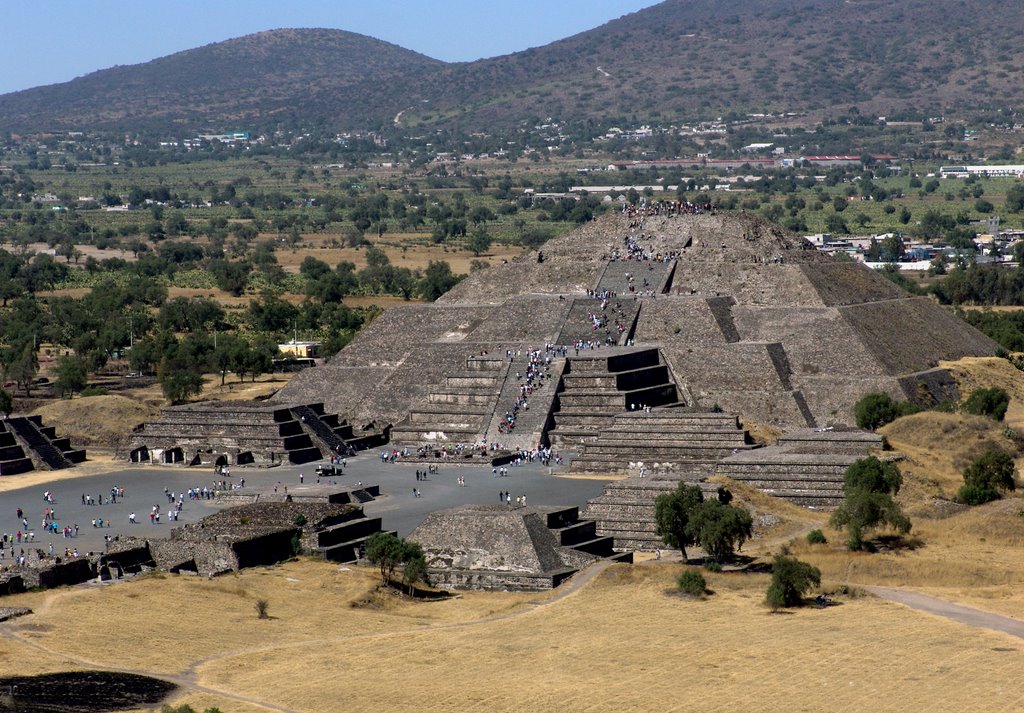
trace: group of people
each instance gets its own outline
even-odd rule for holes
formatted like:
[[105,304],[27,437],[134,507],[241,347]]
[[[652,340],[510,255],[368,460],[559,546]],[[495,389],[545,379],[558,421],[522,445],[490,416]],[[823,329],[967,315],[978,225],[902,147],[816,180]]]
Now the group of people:
[[685,200],[651,201],[642,200],[635,204],[627,203],[623,205],[623,214],[632,217],[680,215],[690,215],[708,213],[713,215],[715,211],[713,204],[709,202],[696,203]]
[[[513,502],[511,491],[499,491],[499,502],[508,505],[506,506],[511,506]],[[527,498],[526,494],[524,494],[515,497],[515,507],[525,507],[527,504]]]

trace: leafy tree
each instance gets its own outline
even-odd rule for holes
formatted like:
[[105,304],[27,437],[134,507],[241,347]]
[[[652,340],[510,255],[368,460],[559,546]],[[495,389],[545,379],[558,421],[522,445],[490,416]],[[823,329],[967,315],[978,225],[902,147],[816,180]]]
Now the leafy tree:
[[478,257],[489,248],[492,242],[491,236],[485,228],[481,227],[472,232],[469,239],[467,247],[473,252],[474,256]]
[[189,398],[202,393],[202,375],[194,363],[190,363],[176,355],[172,356],[165,355],[161,362],[158,372],[158,379],[164,395],[172,405],[186,402]]
[[990,417],[997,421],[1003,421],[1010,401],[1009,394],[1001,387],[975,389],[961,407],[965,413]]
[[699,486],[688,485],[681,481],[674,492],[660,495],[655,500],[655,510],[656,532],[669,547],[680,549],[683,560],[687,560],[686,547],[697,544],[696,538],[691,534],[689,526],[692,513],[697,509],[704,500],[702,492]]
[[372,563],[378,566],[384,585],[388,584],[392,581],[395,569],[399,566],[404,564],[410,570],[404,577],[405,582],[410,588],[426,574],[426,563],[423,551],[420,545],[400,538],[391,533],[379,532],[368,538],[366,542],[366,557]]
[[730,505],[724,504],[717,500],[705,500],[690,518],[689,528],[702,548],[716,562],[721,562],[732,557],[735,551],[741,549],[744,542],[752,536],[752,518],[746,510]]
[[1024,211],[1024,184],[1017,183],[1007,190],[1005,202],[1005,207],[1008,212],[1017,213]]
[[898,492],[902,484],[902,478],[895,464],[890,462],[884,462],[873,456],[855,461],[846,471],[843,484],[844,500],[830,518],[830,523],[834,528],[846,527],[848,531],[848,549],[856,550],[864,548],[863,530],[881,524],[886,524],[903,534],[910,532],[911,524],[893,498]]
[[26,397],[30,397],[30,392],[38,370],[38,361],[33,341],[27,341],[20,348],[16,347],[10,351],[10,361],[7,360],[7,354],[4,355],[4,373],[7,378],[16,382],[24,391]]
[[830,233],[839,234],[848,234],[850,231],[846,223],[840,215],[834,213],[826,216],[826,228]]
[[766,602],[774,609],[799,606],[802,602],[803,596],[814,587],[820,586],[821,574],[819,569],[793,557],[778,555],[773,559],[772,579],[766,594]]
[[854,411],[857,426],[864,429],[875,430],[891,422],[900,417],[918,412],[920,408],[909,402],[897,402],[885,393],[868,393],[855,404]]
[[87,367],[84,359],[76,354],[61,357],[56,368],[56,379],[54,383],[55,390],[59,391],[62,398],[68,392],[72,394],[85,388],[88,382]]
[[965,483],[958,492],[958,499],[970,505],[977,505],[1001,498],[1002,491],[1015,491],[1015,465],[1011,456],[997,449],[991,449],[964,469],[963,476]]
[[405,544],[406,550],[404,554],[404,564],[402,573],[404,582],[408,588],[410,596],[413,595],[415,584],[426,579],[427,571],[427,563],[421,546],[417,543],[406,541]]
[[434,301],[458,283],[460,278],[454,275],[448,262],[430,260],[420,285],[420,294],[429,301]]

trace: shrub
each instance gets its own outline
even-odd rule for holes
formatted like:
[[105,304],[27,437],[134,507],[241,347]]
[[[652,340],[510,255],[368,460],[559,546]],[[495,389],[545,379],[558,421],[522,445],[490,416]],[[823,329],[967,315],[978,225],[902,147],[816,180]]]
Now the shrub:
[[87,386],[80,391],[80,397],[87,397],[108,395],[109,391],[104,388],[96,386]]
[[255,601],[255,606],[259,619],[269,619],[268,610],[269,604],[268,600],[264,599],[259,599]]
[[957,499],[969,505],[980,505],[1000,498],[1003,490],[1013,491],[1015,487],[1015,467],[1013,459],[1007,454],[999,450],[991,449],[966,467],[963,472],[964,484],[957,493]]
[[807,540],[809,544],[827,544],[827,539],[821,529],[814,529],[809,532],[807,536]]
[[854,410],[857,426],[864,429],[875,430],[893,421],[897,418],[919,412],[921,408],[909,402],[897,402],[885,393],[869,393],[860,399],[855,405]]
[[720,562],[713,560],[709,560],[704,563],[704,568],[710,572],[716,572],[714,573],[722,572],[722,566]]
[[703,595],[706,589],[706,580],[699,572],[692,570],[686,570],[678,577],[677,582],[679,589],[686,594],[693,596],[699,596]]
[[820,570],[810,564],[800,561],[795,558],[779,555],[773,560],[772,579],[766,594],[766,601],[773,610],[781,608],[799,606],[802,602],[803,595],[813,587],[820,585]]
[[295,516],[293,521],[296,527],[303,527],[307,522],[307,518],[301,513],[300,513]]
[[963,404],[962,409],[965,413],[987,416],[1001,422],[1005,416],[1009,402],[1009,395],[1004,389],[996,387],[974,390]]

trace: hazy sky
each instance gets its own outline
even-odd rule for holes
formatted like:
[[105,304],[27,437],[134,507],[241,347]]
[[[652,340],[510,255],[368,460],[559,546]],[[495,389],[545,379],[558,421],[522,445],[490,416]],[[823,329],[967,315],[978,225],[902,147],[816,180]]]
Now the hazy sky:
[[464,61],[499,55],[549,43],[657,3],[653,0],[159,0],[43,0],[32,2],[4,0],[0,20],[0,94],[41,85],[67,81],[99,69],[148,61],[168,54],[259,31],[284,27],[318,27],[342,29],[368,35],[447,61]]

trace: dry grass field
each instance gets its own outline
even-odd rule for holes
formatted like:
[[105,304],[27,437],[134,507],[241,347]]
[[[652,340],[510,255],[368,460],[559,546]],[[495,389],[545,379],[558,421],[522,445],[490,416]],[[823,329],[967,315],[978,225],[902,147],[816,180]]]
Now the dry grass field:
[[[916,711],[930,710],[1013,711],[1024,707],[1024,693],[1014,683],[1023,659],[1019,640],[926,615],[870,597],[841,598],[838,606],[773,615],[762,603],[766,574],[707,574],[712,595],[700,602],[671,593],[680,564],[663,562],[634,566],[614,565],[569,595],[472,593],[444,602],[416,603],[374,594],[376,571],[313,561],[301,561],[212,580],[183,577],[147,577],[114,586],[34,593],[9,598],[9,604],[33,606],[37,613],[3,626],[0,660],[6,670],[30,673],[96,666],[154,673],[186,685],[175,699],[199,707],[217,705],[224,711],[520,711],[605,710]],[[257,620],[254,601],[267,598],[271,620]]]

